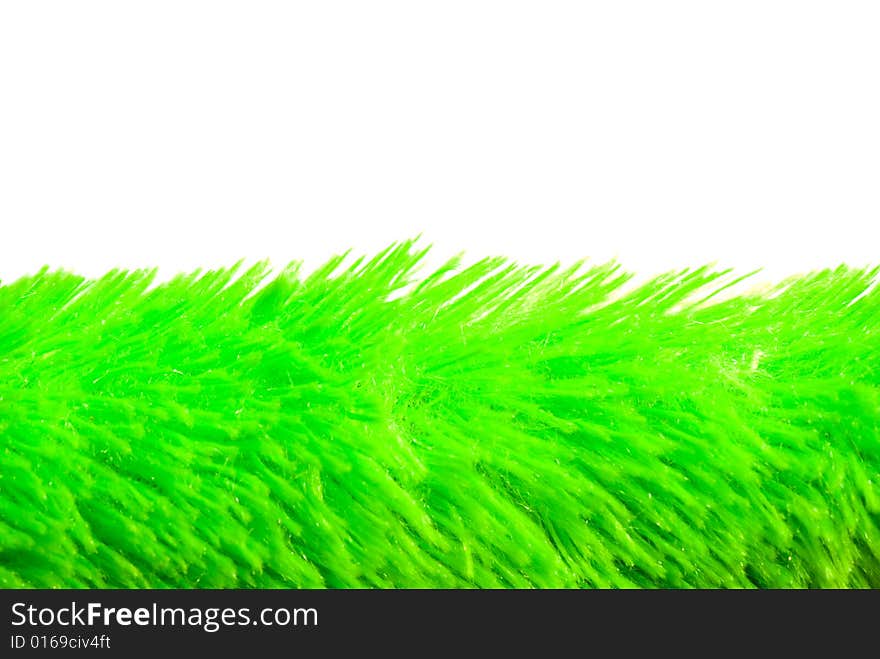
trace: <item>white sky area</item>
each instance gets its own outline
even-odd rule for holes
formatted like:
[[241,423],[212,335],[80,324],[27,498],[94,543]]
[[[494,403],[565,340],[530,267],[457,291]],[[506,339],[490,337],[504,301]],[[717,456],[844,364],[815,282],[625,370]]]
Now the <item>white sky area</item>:
[[276,267],[301,258],[308,268],[347,248],[368,253],[418,233],[435,246],[434,263],[463,250],[468,256],[503,255],[524,263],[620,260],[626,269],[646,273],[713,262],[744,272],[760,265],[771,278],[839,264],[880,264],[880,3],[840,1],[633,2],[467,1],[273,2],[176,1],[124,2],[6,0],[0,4],[0,279],[7,281],[48,264],[96,277],[111,268],[158,266],[163,278],[182,271],[268,257]]

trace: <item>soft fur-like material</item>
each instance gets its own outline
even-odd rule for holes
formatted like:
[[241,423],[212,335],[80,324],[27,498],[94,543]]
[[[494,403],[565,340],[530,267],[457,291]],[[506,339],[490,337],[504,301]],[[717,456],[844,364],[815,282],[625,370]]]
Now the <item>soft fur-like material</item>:
[[0,586],[19,587],[880,587],[880,291],[870,287],[878,272],[843,267],[796,278],[764,292],[712,297],[726,280],[707,268],[670,273],[633,288],[617,266],[528,268],[491,258],[462,269],[455,261],[428,275],[413,274],[425,252],[406,242],[353,266],[338,258],[304,278],[294,266],[270,278],[267,265],[187,275],[153,286],[154,272],[112,272],[95,281],[51,270],[0,286]]

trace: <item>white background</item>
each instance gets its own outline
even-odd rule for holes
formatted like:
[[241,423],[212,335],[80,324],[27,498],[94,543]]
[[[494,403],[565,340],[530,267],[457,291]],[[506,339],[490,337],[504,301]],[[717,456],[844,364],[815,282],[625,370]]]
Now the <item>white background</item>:
[[159,266],[162,273],[267,257],[277,265],[302,257],[308,266],[348,247],[367,252],[421,232],[442,257],[463,249],[472,257],[500,253],[524,262],[620,259],[627,268],[644,272],[714,261],[744,269],[763,264],[774,274],[834,265],[880,263],[880,3],[835,1],[554,2],[406,1],[310,2],[70,1],[6,0],[0,4],[0,278],[6,280],[48,264],[95,276],[114,266]]

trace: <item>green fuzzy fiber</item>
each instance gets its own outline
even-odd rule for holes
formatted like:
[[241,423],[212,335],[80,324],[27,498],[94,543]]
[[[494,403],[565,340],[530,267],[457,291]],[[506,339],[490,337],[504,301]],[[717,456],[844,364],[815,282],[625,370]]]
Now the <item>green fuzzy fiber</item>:
[[880,587],[880,290],[871,287],[879,271],[841,267],[794,278],[762,291],[715,296],[730,280],[710,267],[672,272],[636,286],[617,265],[529,268],[491,257],[464,268],[456,259],[427,275],[417,269],[427,251],[407,241],[352,265],[340,256],[306,277],[294,265],[272,276],[267,264],[188,274],[157,285],[154,271],[114,271],[97,280],[49,270],[0,286],[0,586],[19,587]]

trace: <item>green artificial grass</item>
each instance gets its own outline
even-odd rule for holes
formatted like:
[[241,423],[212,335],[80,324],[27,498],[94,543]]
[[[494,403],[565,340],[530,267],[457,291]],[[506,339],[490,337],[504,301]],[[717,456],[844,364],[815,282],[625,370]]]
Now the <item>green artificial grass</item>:
[[672,272],[635,287],[616,265],[533,268],[491,257],[465,268],[453,261],[428,275],[415,273],[425,251],[408,241],[351,266],[338,257],[305,278],[293,266],[271,277],[267,265],[190,274],[156,285],[153,271],[114,271],[97,280],[49,270],[0,286],[0,586],[11,587],[880,587],[880,290],[870,287],[879,271],[843,267],[798,277],[761,292],[712,297],[728,281],[709,268]]

